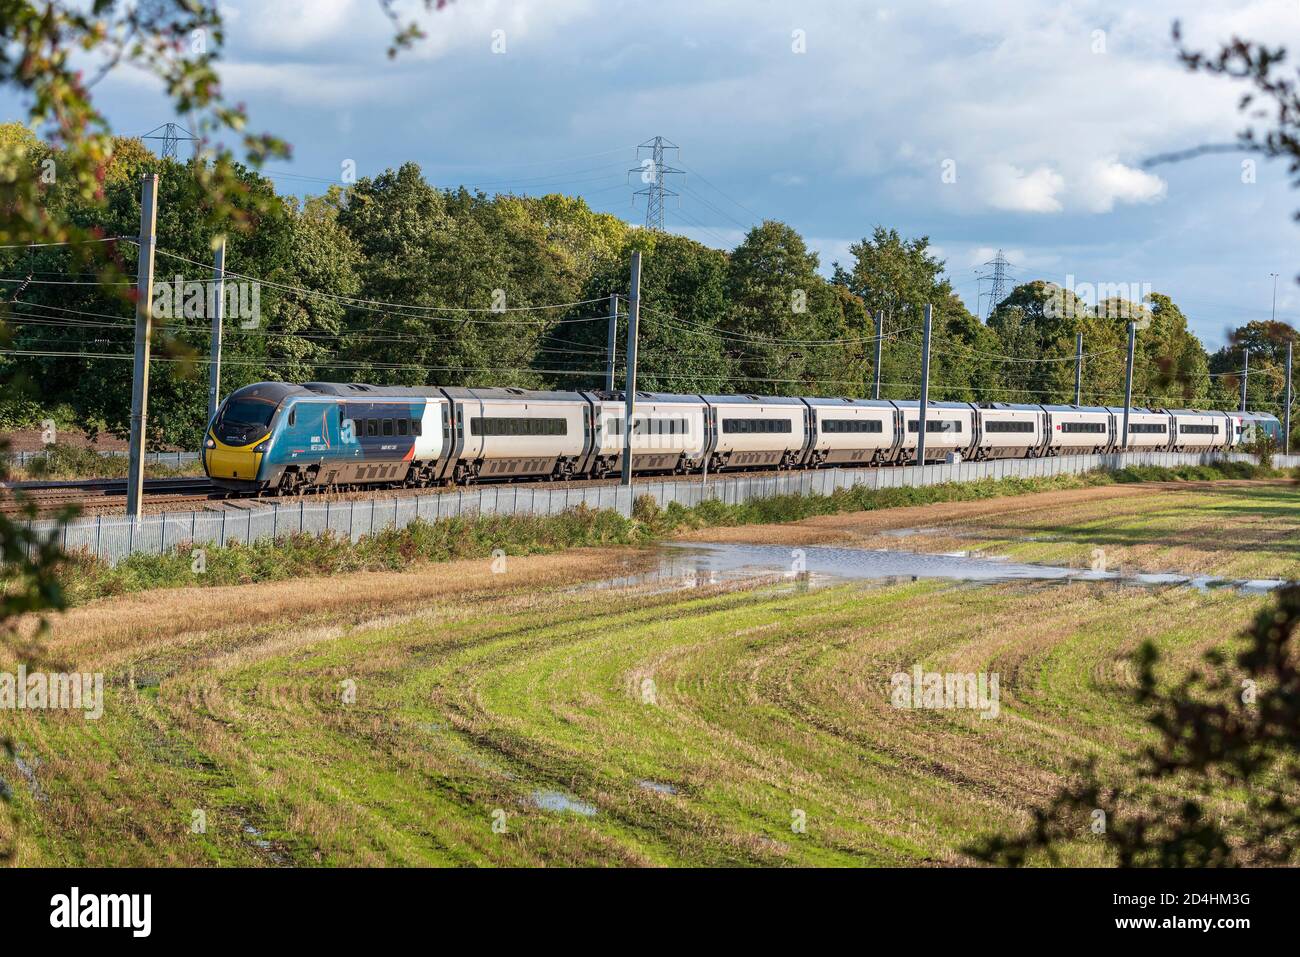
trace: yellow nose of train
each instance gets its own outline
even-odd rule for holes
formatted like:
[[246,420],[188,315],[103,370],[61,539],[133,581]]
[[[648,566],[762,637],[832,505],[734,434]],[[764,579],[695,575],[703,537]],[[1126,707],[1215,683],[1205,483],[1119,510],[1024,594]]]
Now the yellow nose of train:
[[267,440],[269,435],[261,436],[254,442],[241,446],[231,446],[222,442],[214,436],[209,435],[205,445],[204,465],[208,476],[213,479],[224,479],[245,482],[256,481],[264,453],[255,450],[258,445]]

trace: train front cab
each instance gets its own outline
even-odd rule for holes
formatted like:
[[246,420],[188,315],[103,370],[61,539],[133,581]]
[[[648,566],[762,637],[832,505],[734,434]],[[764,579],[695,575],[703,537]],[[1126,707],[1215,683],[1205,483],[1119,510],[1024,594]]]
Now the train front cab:
[[203,462],[205,473],[217,487],[238,491],[256,491],[263,487],[262,467],[280,407],[287,396],[307,393],[303,388],[283,383],[261,382],[237,389],[224,400],[210,424],[204,441]]

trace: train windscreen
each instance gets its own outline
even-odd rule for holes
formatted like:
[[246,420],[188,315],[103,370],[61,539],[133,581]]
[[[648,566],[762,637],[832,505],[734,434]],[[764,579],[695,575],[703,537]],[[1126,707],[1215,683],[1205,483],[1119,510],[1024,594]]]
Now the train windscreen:
[[225,444],[239,446],[251,442],[265,434],[279,404],[279,398],[234,395],[229,398],[223,406],[215,422],[214,431],[217,439]]

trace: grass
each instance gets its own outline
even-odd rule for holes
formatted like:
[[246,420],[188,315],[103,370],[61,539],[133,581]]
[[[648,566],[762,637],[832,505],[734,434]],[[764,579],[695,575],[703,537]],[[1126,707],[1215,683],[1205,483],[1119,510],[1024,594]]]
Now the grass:
[[[1165,680],[1179,675],[1208,648],[1224,645],[1269,599],[1216,591],[1040,583],[972,587],[933,582],[846,585],[812,591],[793,583],[666,590],[659,583],[621,590],[574,588],[579,582],[625,575],[653,560],[648,550],[615,547],[509,557],[499,570],[476,543],[476,557],[423,564],[410,571],[350,572],[327,578],[129,594],[76,608],[53,622],[47,649],[70,669],[105,671],[109,688],[104,717],[96,723],[63,713],[0,713],[37,782],[36,791],[10,762],[0,764],[16,813],[0,830],[19,864],[420,865],[873,865],[966,863],[961,848],[990,833],[1019,831],[1035,806],[1062,783],[1073,759],[1095,754],[1104,770],[1152,740],[1131,693],[1130,652],[1148,639],[1161,650]],[[1001,717],[983,721],[975,711],[901,711],[890,706],[890,676],[918,664],[936,671],[997,672]],[[1178,532],[1157,520],[1161,496],[1137,495],[1132,519],[1154,546]],[[1100,848],[1085,839],[1066,851],[1071,864],[1106,864]],[[594,816],[540,807],[539,795],[558,795],[594,807]],[[1186,493],[1183,509],[1214,514],[1200,490]],[[1293,509],[1277,518],[1295,534],[1300,513]],[[205,832],[192,831],[195,810],[205,814]],[[1244,489],[1271,496],[1274,485]]]
[[460,557],[484,557],[498,550],[510,555],[549,553],[576,546],[648,545],[688,529],[733,527],[947,502],[970,502],[1032,493],[1095,487],[1116,482],[1259,478],[1264,474],[1258,467],[1229,462],[1221,466],[1171,470],[1142,470],[1140,478],[1126,472],[950,483],[931,486],[872,489],[862,486],[840,489],[827,496],[777,496],[734,505],[712,500],[688,509],[675,502],[661,510],[648,497],[638,499],[630,519],[615,512],[580,508],[553,516],[490,516],[414,522],[400,530],[389,528],[356,543],[334,536],[297,535],[245,545],[202,546],[202,564],[196,561],[195,546],[185,544],[164,555],[134,554],[113,567],[84,552],[73,555],[63,575],[72,603],[159,587],[210,586],[293,579],[366,570],[393,570]]
[[[126,478],[129,462],[127,455],[103,455],[91,448],[60,443],[45,446],[41,454],[29,458],[22,468],[0,461],[0,471],[4,472],[2,478],[15,481],[36,481],[105,478]],[[161,478],[203,475],[202,463],[197,462],[186,466],[174,467],[145,461],[145,475],[152,478]]]
[[[1040,563],[1125,572],[1168,572],[1248,579],[1300,579],[1300,530],[1295,523],[1300,504],[1297,486],[1285,482],[1232,485],[1143,487],[1133,493],[1026,497],[1000,508],[976,507],[928,515],[924,509],[899,512],[894,520],[873,521],[871,515],[847,516],[834,522],[818,522],[807,544],[847,541],[858,547],[904,549],[935,553],[960,551]],[[788,530],[779,529],[781,543],[793,543]]]

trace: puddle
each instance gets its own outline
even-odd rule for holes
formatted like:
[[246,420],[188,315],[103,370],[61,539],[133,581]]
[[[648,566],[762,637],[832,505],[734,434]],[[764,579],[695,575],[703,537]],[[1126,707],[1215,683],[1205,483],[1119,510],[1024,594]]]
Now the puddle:
[[30,762],[20,754],[15,754],[13,760],[18,771],[26,781],[33,798],[38,801],[43,803],[47,801],[47,797],[43,791],[36,775],[36,769],[40,767],[42,763],[37,755],[32,755]]
[[669,784],[647,780],[643,780],[638,782],[641,788],[663,794],[670,795],[676,795],[679,793],[676,786]]
[[269,849],[273,846],[270,841],[264,838],[261,832],[251,825],[245,824],[242,830],[253,839],[252,843],[260,849]]
[[747,578],[819,583],[837,580],[902,580],[939,579],[983,583],[1015,581],[1102,581],[1145,586],[1180,585],[1205,590],[1228,587],[1247,594],[1264,594],[1285,584],[1282,580],[1263,579],[1241,580],[1167,573],[1126,573],[1017,562],[997,557],[975,557],[964,551],[936,554],[880,549],[873,550],[824,546],[791,547],[726,543],[671,543],[665,547],[658,572],[664,581],[680,578],[686,588],[691,581],[717,582]]
[[558,791],[548,790],[535,790],[531,796],[533,804],[540,809],[558,812],[570,811],[584,817],[594,817],[597,813],[597,808],[592,805]]

